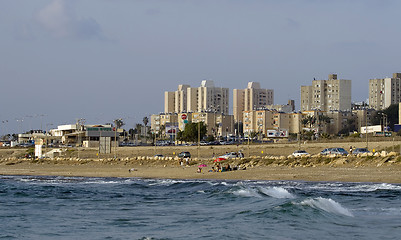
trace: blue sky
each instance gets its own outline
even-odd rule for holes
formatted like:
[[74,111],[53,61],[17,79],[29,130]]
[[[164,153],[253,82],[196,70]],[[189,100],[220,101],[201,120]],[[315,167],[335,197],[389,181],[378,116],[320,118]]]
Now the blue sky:
[[261,82],[262,88],[275,89],[275,104],[286,104],[288,99],[295,99],[299,110],[300,85],[311,85],[312,78],[327,79],[328,74],[337,73],[339,78],[352,80],[352,101],[362,101],[368,98],[368,83],[370,78],[382,78],[401,71],[399,56],[401,51],[400,44],[401,27],[399,17],[401,1],[391,0],[339,0],[335,1],[311,0],[200,0],[196,1],[186,0],[84,0],[0,0],[0,93],[1,97],[0,120],[0,134],[54,125],[74,123],[78,118],[85,118],[88,124],[111,122],[115,118],[123,118],[127,124],[124,128],[131,128],[145,116],[163,111],[164,91],[175,91],[179,84],[189,84],[196,88],[204,78],[214,80],[216,86],[230,88],[230,98],[234,88],[244,89],[249,81]]

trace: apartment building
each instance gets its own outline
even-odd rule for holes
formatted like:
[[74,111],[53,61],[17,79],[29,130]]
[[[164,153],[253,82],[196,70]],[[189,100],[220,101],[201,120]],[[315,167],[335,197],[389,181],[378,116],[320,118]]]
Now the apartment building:
[[327,80],[313,80],[311,86],[301,86],[301,111],[321,110],[322,111],[351,111],[351,80],[337,79],[337,74],[330,74]]
[[187,92],[190,87],[189,85],[179,85],[177,91],[171,92],[166,91],[165,94],[165,103],[164,112],[167,113],[175,113],[186,112],[187,110]]
[[394,73],[392,78],[372,79],[369,80],[369,104],[370,108],[377,110],[381,110],[386,108],[393,104],[398,104],[401,100],[401,73]]
[[192,113],[169,113],[153,114],[151,117],[151,127],[152,131],[159,132],[163,130],[162,135],[166,135],[173,134],[177,131],[184,131],[186,123],[191,122],[197,123],[198,122],[204,122],[207,127],[207,134],[216,137],[230,135],[234,134],[234,119],[232,115],[227,115],[219,113],[205,112],[196,112]]
[[260,83],[256,82],[249,82],[246,89],[233,89],[233,112],[234,118],[236,122],[243,119],[243,111],[250,111],[259,109],[264,108],[268,105],[274,105],[274,91],[271,89],[261,89]]
[[169,130],[178,128],[179,124],[179,118],[178,114],[174,113],[162,113],[160,114],[155,114],[151,115],[151,130],[154,132],[159,133],[163,130],[166,132],[170,131]]
[[234,133],[234,119],[232,115],[228,115],[215,113],[205,112],[193,112],[195,113],[191,113],[193,122],[198,122],[200,121],[205,123],[207,127],[207,134],[216,137],[224,137],[235,134]]
[[288,131],[290,126],[289,118],[289,114],[273,110],[266,109],[262,110],[243,111],[243,125],[244,133],[246,136],[251,134],[253,132],[263,133],[261,134],[267,135],[269,130],[284,130]]
[[192,88],[188,85],[179,85],[177,91],[173,92],[165,92],[165,113],[172,113],[195,112],[200,112],[204,111],[227,114],[229,113],[229,92],[228,88],[216,87],[214,86],[214,82],[211,80],[203,80],[200,87]]

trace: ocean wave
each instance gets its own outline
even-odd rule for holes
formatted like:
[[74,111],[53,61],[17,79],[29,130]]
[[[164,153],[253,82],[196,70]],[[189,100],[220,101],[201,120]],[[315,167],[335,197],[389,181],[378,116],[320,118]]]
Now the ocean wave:
[[281,187],[260,187],[262,186],[257,187],[243,186],[238,189],[232,192],[234,195],[246,197],[256,197],[261,198],[265,196],[281,199],[288,198],[295,198],[295,196],[293,195],[285,189]]
[[249,197],[257,197],[259,198],[263,196],[260,194],[259,193],[256,189],[250,188],[241,188],[241,189],[234,191],[233,194],[238,196]]
[[347,209],[337,202],[331,199],[324,198],[320,197],[312,199],[307,199],[301,202],[300,204],[305,206],[309,206],[313,208],[323,210],[323,211],[339,215],[343,215],[351,217],[353,217],[353,214]]
[[373,192],[383,190],[401,191],[401,185],[392,184],[386,183],[381,183],[361,184],[339,183],[320,183],[320,184],[308,186],[305,188],[309,189],[322,191],[339,192]]
[[267,195],[274,198],[295,198],[295,196],[289,192],[284,188],[280,187],[268,187],[270,188],[262,187],[258,187],[259,191],[266,195]]

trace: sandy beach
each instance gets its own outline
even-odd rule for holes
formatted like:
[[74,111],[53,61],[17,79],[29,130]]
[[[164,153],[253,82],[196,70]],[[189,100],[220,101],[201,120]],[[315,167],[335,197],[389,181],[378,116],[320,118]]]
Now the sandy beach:
[[[301,158],[292,158],[287,156],[299,147],[298,143],[288,144],[252,145],[248,147],[244,145],[191,147],[139,147],[119,148],[117,152],[107,156],[97,156],[97,149],[66,149],[64,156],[51,159],[34,159],[22,158],[28,149],[0,149],[0,175],[40,175],[63,176],[108,177],[168,178],[173,179],[214,179],[237,180],[287,180],[320,181],[367,182],[401,183],[401,158],[397,151],[389,155],[377,157],[327,157],[317,156]],[[213,161],[215,157],[226,152],[242,150],[245,154],[246,158],[223,161],[220,165],[240,166],[243,170],[220,172],[209,172],[214,165]],[[356,147],[363,147],[365,142],[348,143],[335,143],[303,143],[302,148],[312,154],[317,154],[324,147],[340,146],[345,148],[351,144]],[[387,150],[399,150],[399,146],[392,141],[381,141],[369,143],[378,151]],[[176,156],[180,151],[190,151],[193,156],[189,165],[180,165]],[[208,166],[203,168],[201,173],[196,172],[200,163]],[[159,158],[153,158],[153,153],[162,154],[167,157]],[[251,156],[247,158],[247,151]]]

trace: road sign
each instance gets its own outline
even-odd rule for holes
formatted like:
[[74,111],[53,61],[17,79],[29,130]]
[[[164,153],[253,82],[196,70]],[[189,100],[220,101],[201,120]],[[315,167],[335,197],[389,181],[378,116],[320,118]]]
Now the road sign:
[[182,120],[186,120],[187,119],[187,115],[186,114],[182,114],[182,117],[181,115]]

